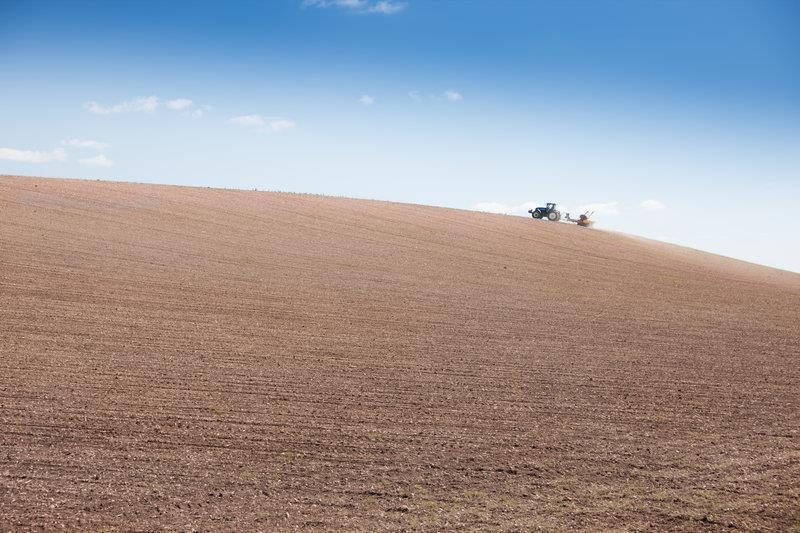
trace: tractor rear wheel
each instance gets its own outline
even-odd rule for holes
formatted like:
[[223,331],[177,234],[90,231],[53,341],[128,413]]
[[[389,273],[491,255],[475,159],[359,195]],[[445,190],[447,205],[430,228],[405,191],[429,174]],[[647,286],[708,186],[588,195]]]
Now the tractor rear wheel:
[[560,220],[560,213],[556,211],[554,211],[548,214],[548,219],[551,221],[556,221]]

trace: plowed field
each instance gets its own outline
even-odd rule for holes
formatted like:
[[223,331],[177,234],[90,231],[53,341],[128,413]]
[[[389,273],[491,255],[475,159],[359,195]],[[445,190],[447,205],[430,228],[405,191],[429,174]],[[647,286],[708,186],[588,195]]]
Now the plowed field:
[[570,529],[791,530],[800,524],[800,275],[598,230],[521,218],[412,205],[303,195],[2,176],[0,180],[0,529],[139,530],[438,529]]

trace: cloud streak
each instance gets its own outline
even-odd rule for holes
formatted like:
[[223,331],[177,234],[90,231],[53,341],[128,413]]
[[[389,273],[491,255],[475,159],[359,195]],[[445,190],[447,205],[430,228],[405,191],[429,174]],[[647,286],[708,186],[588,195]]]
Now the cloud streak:
[[45,163],[53,161],[62,161],[66,159],[66,152],[63,148],[59,148],[49,151],[22,150],[4,147],[0,149],[0,160],[5,160],[30,163]]
[[368,7],[367,11],[371,13],[377,13],[391,15],[405,10],[408,6],[408,4],[403,2],[394,2],[386,0],[382,0]]
[[177,98],[179,99],[170,100],[165,103],[165,105],[168,109],[175,110],[183,110],[188,108],[193,105],[193,101],[189,99],[183,98]]
[[114,161],[102,154],[93,157],[83,158],[78,160],[80,164],[91,166],[106,167],[110,167],[114,165]]
[[232,117],[226,121],[230,124],[256,129],[257,131],[278,133],[294,129],[296,126],[295,122],[286,118],[266,118],[258,114],[253,114],[249,115],[243,115]]
[[405,2],[398,2],[391,0],[380,0],[376,1],[364,0],[304,0],[303,7],[327,8],[332,7],[357,13],[368,14],[394,15],[405,10],[409,5]]
[[366,106],[372,106],[375,101],[375,97],[368,95],[365,94],[360,97],[358,101],[363,105]]
[[576,211],[582,212],[593,212],[599,214],[614,215],[618,215],[622,212],[618,202],[608,202],[606,203],[594,203],[584,204],[577,207]]
[[201,106],[196,106],[193,100],[186,98],[178,98],[162,102],[157,96],[153,95],[152,96],[140,97],[112,105],[105,105],[95,101],[88,101],[83,104],[84,109],[92,114],[105,115],[128,113],[152,113],[161,107],[174,111],[183,111],[185,116],[201,117],[210,107],[205,105]]
[[449,89],[441,93],[429,93],[425,96],[423,96],[422,92],[418,90],[412,90],[407,93],[409,97],[416,102],[420,102],[424,99],[441,102],[442,101],[459,102],[464,100],[464,96],[459,92],[453,89]]
[[84,103],[84,109],[91,113],[102,115],[116,114],[132,112],[137,112],[152,113],[159,107],[160,103],[156,96],[149,96],[147,97],[141,97],[110,106],[103,105],[95,101],[89,101]]
[[657,200],[650,199],[642,201],[641,205],[643,209],[652,211],[657,210],[662,210],[666,208],[665,204]]
[[227,122],[231,124],[242,126],[249,126],[263,127],[266,123],[263,117],[257,114],[252,114],[250,115],[243,115],[231,117]]
[[203,105],[192,109],[190,109],[184,112],[183,115],[195,118],[200,118],[204,116],[208,111],[212,109],[212,107],[208,105]]
[[284,119],[275,119],[269,121],[268,125],[270,130],[274,132],[280,132],[293,129],[297,126],[292,120]]
[[109,147],[110,145],[107,143],[99,142],[94,140],[73,138],[74,139],[65,140],[61,141],[62,145],[74,148],[85,148],[90,149],[101,150]]

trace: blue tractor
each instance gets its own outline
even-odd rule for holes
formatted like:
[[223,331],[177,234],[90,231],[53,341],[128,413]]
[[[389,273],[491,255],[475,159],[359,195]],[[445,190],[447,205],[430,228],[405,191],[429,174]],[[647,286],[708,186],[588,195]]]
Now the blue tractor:
[[550,221],[557,221],[561,220],[561,214],[556,208],[556,203],[547,203],[545,207],[537,207],[534,209],[528,211],[534,219],[546,219]]

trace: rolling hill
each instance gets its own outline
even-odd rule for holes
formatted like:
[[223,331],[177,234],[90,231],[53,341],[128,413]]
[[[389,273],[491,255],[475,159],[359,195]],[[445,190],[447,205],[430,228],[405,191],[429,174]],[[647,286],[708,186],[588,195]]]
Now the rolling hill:
[[283,530],[297,527],[327,529],[730,529],[788,530],[800,522],[800,275],[624,235],[522,218],[405,204],[281,193],[0,176],[0,529],[78,529]]

